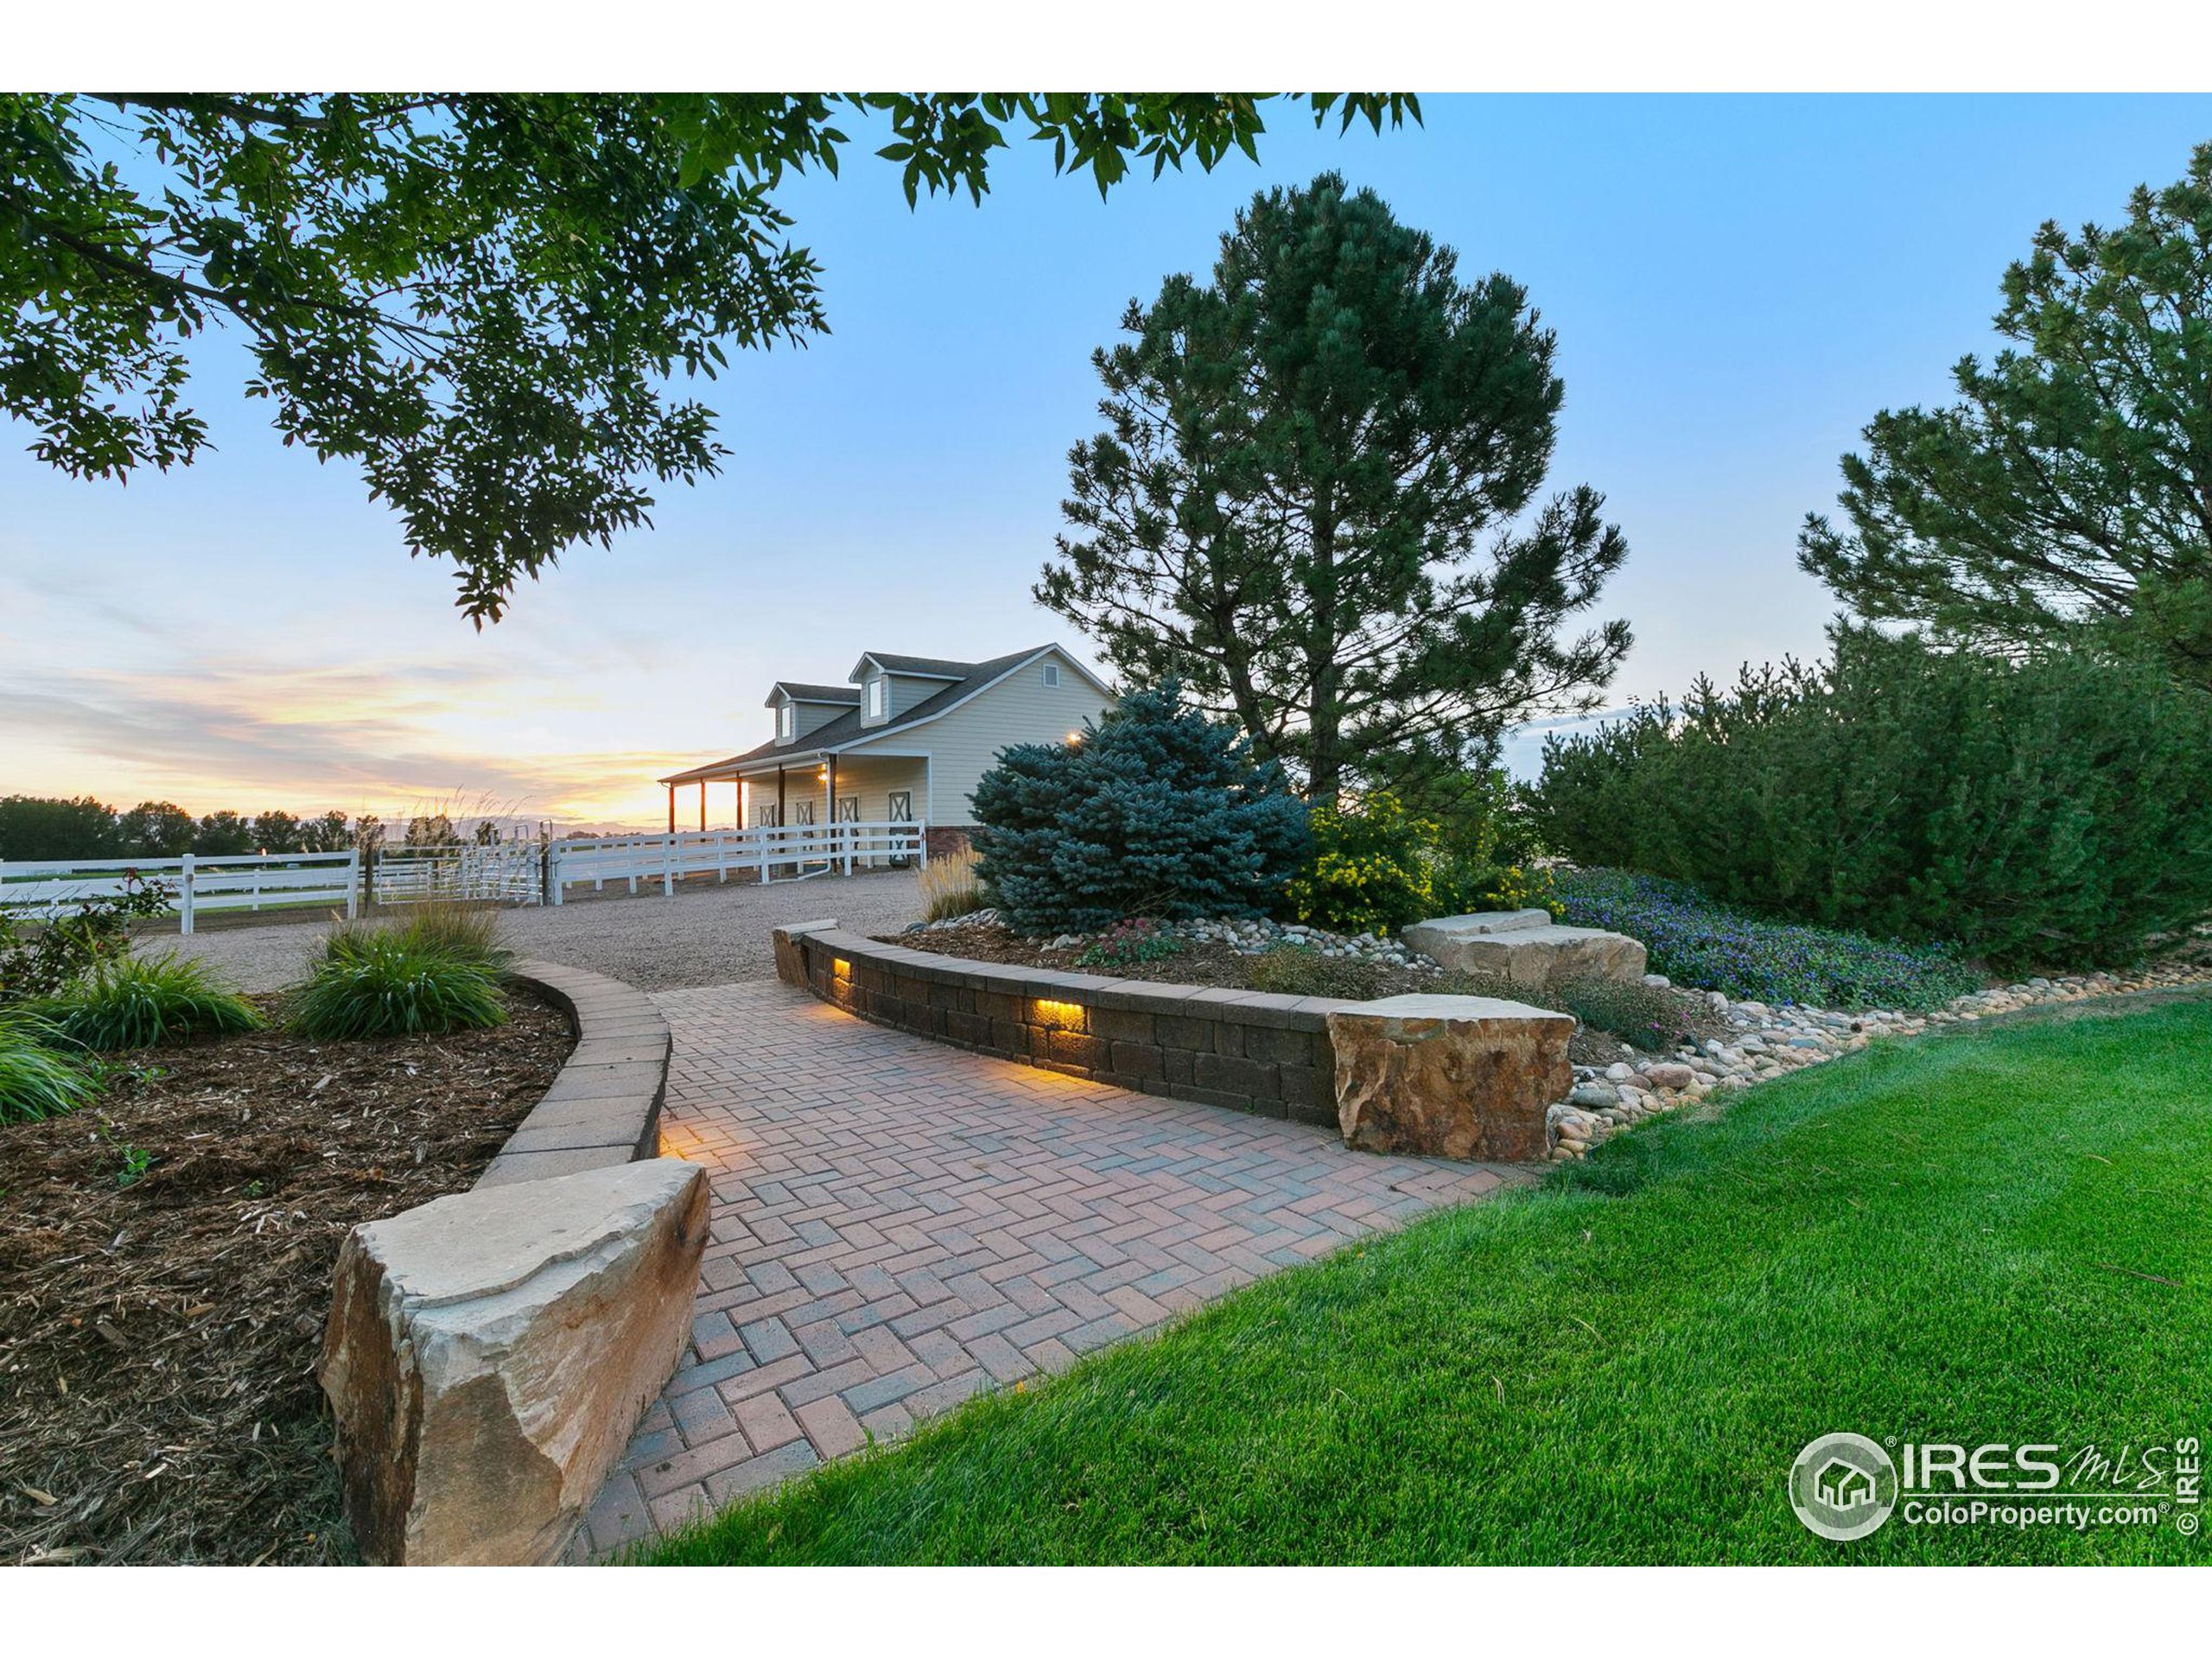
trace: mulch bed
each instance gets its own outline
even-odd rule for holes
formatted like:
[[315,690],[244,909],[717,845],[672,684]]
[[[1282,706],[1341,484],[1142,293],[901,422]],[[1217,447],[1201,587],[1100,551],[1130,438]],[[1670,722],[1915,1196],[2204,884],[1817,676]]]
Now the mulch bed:
[[566,1016],[534,998],[513,993],[508,1026],[439,1038],[315,1043],[276,1030],[114,1057],[118,1067],[97,1102],[67,1118],[0,1128],[0,1561],[327,1563],[355,1559],[340,1512],[327,1411],[315,1376],[338,1249],[351,1227],[468,1187],[553,1079],[573,1045]]
[[[1152,960],[1109,965],[1078,961],[1089,945],[1052,949],[1045,939],[1027,938],[998,923],[881,936],[880,942],[963,958],[1147,982],[1253,989],[1252,969],[1259,959],[1220,942],[1187,942],[1180,953]],[[1322,994],[1381,997],[1440,990],[1438,975],[1371,963],[1374,989],[1332,991]],[[1612,1033],[1579,1025],[1569,1045],[1569,1058],[1573,1064],[1601,1067],[1624,1058],[1622,1042]],[[1688,1027],[1698,1036],[1723,1034],[1726,1028],[1713,1018],[1703,997],[1675,991]],[[1530,993],[1501,982],[1484,986],[1481,992],[1527,1001]]]

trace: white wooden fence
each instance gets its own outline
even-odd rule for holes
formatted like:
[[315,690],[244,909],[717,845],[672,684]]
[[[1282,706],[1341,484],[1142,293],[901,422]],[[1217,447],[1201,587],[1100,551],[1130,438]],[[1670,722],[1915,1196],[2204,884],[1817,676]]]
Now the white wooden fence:
[[548,843],[544,889],[548,902],[559,906],[566,887],[588,881],[597,891],[608,880],[623,880],[634,893],[639,881],[658,880],[669,893],[678,877],[711,874],[726,881],[734,872],[752,870],[763,883],[779,879],[804,879],[839,870],[847,874],[901,859],[926,863],[925,826],[911,821],[842,822],[830,823],[557,840]]
[[378,850],[372,861],[369,883],[374,904],[404,904],[436,898],[522,904],[537,904],[542,896],[545,846],[535,841],[481,845],[472,843],[432,848],[404,847]]
[[559,906],[570,886],[623,881],[633,893],[644,880],[672,893],[677,879],[712,874],[721,880],[750,870],[761,883],[879,868],[895,861],[926,863],[926,826],[909,820],[844,823],[445,847],[378,849],[365,865],[359,852],[0,862],[0,911],[48,917],[80,899],[122,893],[143,879],[156,879],[173,887],[182,932],[193,932],[195,915],[204,912],[336,906],[355,917],[365,896],[379,906],[440,898]]
[[35,917],[49,917],[82,899],[123,894],[146,879],[160,880],[173,889],[182,932],[192,933],[196,915],[204,912],[341,905],[350,917],[359,912],[360,858],[357,851],[334,853],[225,855],[181,855],[177,857],[50,861],[0,861],[0,909]]

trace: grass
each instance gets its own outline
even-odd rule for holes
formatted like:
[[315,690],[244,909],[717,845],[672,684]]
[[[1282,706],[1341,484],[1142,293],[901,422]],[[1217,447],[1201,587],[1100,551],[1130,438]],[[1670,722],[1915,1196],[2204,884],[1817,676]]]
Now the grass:
[[404,928],[335,930],[294,1001],[290,1017],[300,1033],[315,1039],[357,1039],[444,1033],[500,1025],[508,1018],[494,969],[408,939]]
[[409,906],[399,918],[374,922],[339,922],[334,925],[325,945],[325,956],[359,951],[386,939],[410,954],[436,954],[480,966],[497,975],[505,972],[513,955],[500,941],[499,911],[495,905],[434,897]]
[[1759,919],[1714,902],[1687,883],[1621,870],[1581,869],[1559,872],[1548,906],[1561,922],[1624,932],[1647,945],[1649,969],[1687,986],[1722,992],[1736,999],[1842,1009],[1874,1007],[1923,1011],[1982,988],[1983,979],[1949,947],[1907,944],[1820,927]]
[[978,874],[978,855],[973,848],[964,846],[926,863],[920,871],[918,880],[924,920],[933,922],[971,913],[988,906],[990,899]]
[[67,1040],[46,1018],[20,1007],[0,1007],[0,1126],[41,1121],[66,1114],[89,1102],[96,1091],[96,1083],[67,1049]]
[[1808,1440],[1834,1430],[1923,1441],[2154,1445],[2207,1430],[2203,1380],[2212,1370],[2212,1126],[2205,1082],[2212,1005],[2201,1001],[2012,1021],[1871,1049],[1740,1094],[1717,1121],[1656,1119],[1529,1193],[1444,1215],[1253,1286],[1151,1340],[1105,1351],[1044,1387],[977,1400],[899,1449],[860,1457],[671,1538],[647,1556],[668,1562],[2009,1562],[2205,1560],[2207,1541],[2155,1531],[1914,1528],[1898,1516],[1859,1543],[1828,1543],[1801,1527],[1784,1495],[1789,1465]]
[[253,1004],[216,980],[200,962],[168,953],[160,956],[111,957],[100,961],[37,1008],[67,1040],[94,1050],[118,1050],[153,1046],[254,1029],[264,1022]]

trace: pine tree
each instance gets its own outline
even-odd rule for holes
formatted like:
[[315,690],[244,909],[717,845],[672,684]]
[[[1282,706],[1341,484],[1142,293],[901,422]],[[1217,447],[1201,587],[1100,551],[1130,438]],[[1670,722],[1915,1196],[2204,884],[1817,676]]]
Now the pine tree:
[[1382,199],[1328,174],[1305,188],[1258,194],[1224,238],[1211,283],[1173,276],[1150,307],[1129,306],[1123,343],[1094,354],[1108,429],[1072,450],[1069,525],[1036,588],[1039,599],[1082,627],[1133,682],[1180,676],[1205,709],[1235,716],[1262,756],[1289,762],[1316,803],[1331,802],[1347,781],[1415,783],[1489,758],[1502,728],[1540,712],[1590,706],[1629,648],[1627,624],[1612,620],[1570,639],[1563,626],[1591,605],[1628,550],[1595,491],[1578,486],[1534,507],[1551,459],[1563,385],[1551,367],[1554,344],[1519,285],[1500,273],[1463,285],[1453,251],[1396,219]]
[[1100,724],[1064,744],[1014,746],[974,791],[980,874],[1015,928],[1029,933],[1094,930],[1129,916],[1192,919],[1262,915],[1274,905],[1311,845],[1305,810],[1277,764],[1256,760],[1238,729],[1183,706],[1179,686],[1171,681],[1156,689],[1131,691]]

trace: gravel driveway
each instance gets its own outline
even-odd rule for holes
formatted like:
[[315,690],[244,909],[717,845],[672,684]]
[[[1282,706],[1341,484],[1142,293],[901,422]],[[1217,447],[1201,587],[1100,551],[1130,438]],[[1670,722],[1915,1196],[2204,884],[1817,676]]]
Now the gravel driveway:
[[[504,940],[515,952],[593,969],[650,990],[710,986],[773,976],[771,929],[782,922],[831,917],[863,933],[888,932],[919,918],[918,878],[913,872],[882,872],[772,885],[696,883],[669,897],[644,887],[635,898],[612,888],[602,896],[572,895],[562,907],[520,907],[503,913]],[[317,921],[207,926],[189,938],[152,934],[139,944],[142,951],[175,947],[204,960],[247,991],[276,990],[301,980],[326,925]]]

